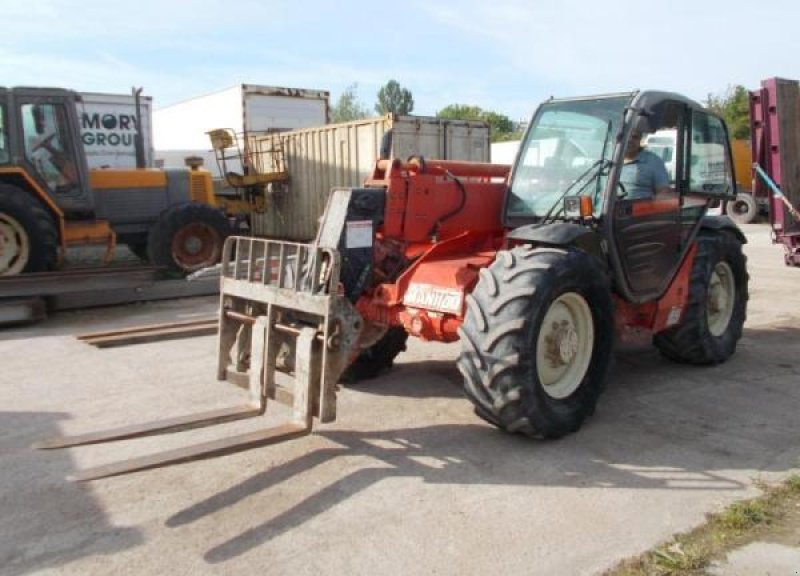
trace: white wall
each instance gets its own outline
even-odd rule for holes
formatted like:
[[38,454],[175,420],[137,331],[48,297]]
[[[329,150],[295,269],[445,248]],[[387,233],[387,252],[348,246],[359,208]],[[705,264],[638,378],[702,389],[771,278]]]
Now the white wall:
[[221,177],[215,158],[214,152],[210,150],[197,149],[193,150],[155,150],[155,166],[158,168],[186,168],[185,158],[192,156],[203,158],[203,167],[211,172],[213,177],[217,178]]
[[199,156],[204,158],[206,168],[216,173],[216,164],[207,131],[220,128],[229,128],[238,133],[245,131],[285,131],[326,125],[328,118],[328,92],[311,90],[275,88],[257,85],[239,85],[228,89],[158,109],[153,112],[153,144],[158,165],[165,167],[183,167],[185,156]]
[[515,159],[518,149],[520,145],[520,141],[509,141],[505,142],[491,143],[491,162],[495,164],[505,164],[512,165]]
[[238,132],[242,131],[242,111],[241,90],[239,86],[219,92],[203,96],[155,110],[153,114],[153,142],[156,150],[209,150],[211,146],[206,132],[216,128],[231,128]]

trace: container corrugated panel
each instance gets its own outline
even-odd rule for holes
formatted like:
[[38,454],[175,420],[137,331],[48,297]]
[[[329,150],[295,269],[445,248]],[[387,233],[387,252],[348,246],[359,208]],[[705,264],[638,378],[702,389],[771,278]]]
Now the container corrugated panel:
[[405,159],[411,156],[423,156],[427,158],[487,162],[489,158],[489,127],[484,122],[450,121],[434,118],[406,116],[395,117],[388,116],[258,137],[255,145],[261,152],[261,170],[269,170],[272,165],[269,149],[282,148],[286,166],[291,179],[288,185],[273,196],[266,213],[253,215],[252,222],[254,235],[298,241],[309,241],[315,237],[319,219],[325,207],[329,193],[334,187],[354,187],[362,185],[365,179],[370,176],[379,157],[385,133],[392,129],[390,157]]
[[404,159],[413,155],[420,155],[433,159],[438,159],[483,162],[488,162],[490,157],[489,130],[488,125],[483,122],[444,119],[425,117],[401,116],[396,118],[392,126],[393,138],[393,157]]
[[[779,123],[778,150],[780,161],[781,178],[780,182],[782,191],[793,206],[800,206],[800,83],[794,80],[775,78],[776,89],[775,100],[775,113]],[[791,216],[787,211],[787,220],[792,221]]]

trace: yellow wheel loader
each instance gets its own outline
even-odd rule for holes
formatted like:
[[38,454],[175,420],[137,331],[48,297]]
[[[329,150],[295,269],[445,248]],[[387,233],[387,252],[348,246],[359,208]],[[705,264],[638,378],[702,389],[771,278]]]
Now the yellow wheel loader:
[[89,169],[79,133],[76,105],[81,96],[69,90],[48,88],[0,88],[0,276],[45,271],[58,267],[70,245],[101,244],[107,246],[106,259],[110,260],[117,242],[125,244],[137,255],[152,264],[180,272],[190,272],[219,262],[225,238],[232,232],[226,213],[217,205],[210,173],[195,166],[191,169],[154,170],[142,169]]

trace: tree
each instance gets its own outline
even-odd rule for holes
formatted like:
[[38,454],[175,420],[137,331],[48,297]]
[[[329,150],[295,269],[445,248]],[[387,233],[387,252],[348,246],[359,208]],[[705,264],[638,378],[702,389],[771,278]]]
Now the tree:
[[413,97],[411,92],[403,87],[396,81],[392,79],[387,82],[379,91],[377,95],[378,100],[375,106],[375,111],[382,115],[389,113],[400,115],[406,115],[412,112],[414,105]]
[[475,120],[487,122],[490,126],[490,137],[492,142],[512,140],[521,138],[521,132],[515,129],[514,123],[506,116],[492,111],[484,110],[477,106],[457,104],[452,104],[437,112],[437,117],[446,119],[461,120]]
[[749,106],[749,91],[744,87],[740,85],[729,86],[725,92],[717,95],[709,94],[706,104],[708,108],[723,116],[728,126],[732,138],[737,139],[748,139],[750,135]]
[[365,118],[369,116],[369,112],[365,106],[359,101],[357,94],[357,82],[348,86],[339,97],[331,109],[331,118],[334,123],[346,122]]

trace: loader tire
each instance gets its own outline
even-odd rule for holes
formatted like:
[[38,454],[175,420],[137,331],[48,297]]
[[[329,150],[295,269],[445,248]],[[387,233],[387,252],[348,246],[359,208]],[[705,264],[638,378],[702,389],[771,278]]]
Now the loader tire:
[[221,257],[224,241],[231,232],[227,219],[221,211],[209,205],[197,203],[191,203],[171,207],[161,214],[149,232],[147,248],[148,259],[152,264],[165,267],[172,272],[189,273],[218,263]]
[[749,278],[746,268],[746,258],[742,251],[742,243],[734,234],[724,231],[701,231],[697,239],[697,251],[691,273],[688,304],[681,324],[654,336],[654,344],[664,356],[675,361],[700,365],[714,365],[725,361],[734,353],[745,321]]
[[756,220],[758,213],[758,206],[756,201],[752,194],[746,193],[738,193],[735,199],[727,202],[726,207],[726,214],[738,224],[749,224]]
[[401,327],[391,327],[375,344],[363,350],[341,375],[340,381],[344,383],[353,383],[374,378],[392,367],[394,360],[399,353],[406,350],[406,344],[408,336],[407,332]]
[[465,394],[473,402],[477,415],[504,430],[537,438],[556,438],[578,430],[584,420],[594,412],[597,400],[605,385],[612,355],[614,326],[613,302],[606,273],[593,257],[576,250],[522,246],[498,253],[495,261],[480,273],[480,278],[472,294],[467,296],[467,313],[460,333],[462,349],[457,364],[463,376]]
[[13,186],[0,184],[0,276],[9,276],[27,272],[39,272],[55,269],[58,258],[58,232],[54,219],[42,204],[25,191]]

